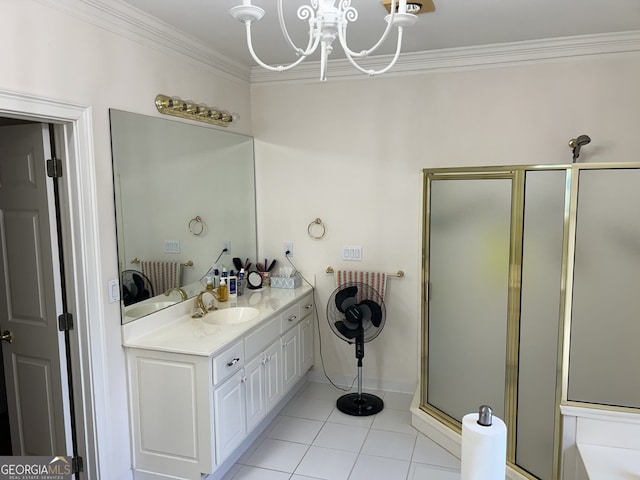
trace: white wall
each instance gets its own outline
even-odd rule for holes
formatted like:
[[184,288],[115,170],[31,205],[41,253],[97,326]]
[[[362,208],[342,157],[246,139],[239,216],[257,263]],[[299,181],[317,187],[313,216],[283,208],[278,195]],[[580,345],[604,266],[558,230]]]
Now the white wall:
[[[121,344],[119,305],[107,302],[107,279],[118,278],[108,109],[113,108],[151,115],[161,116],[155,109],[154,98],[157,93],[166,93],[225,108],[240,113],[241,121],[228,129],[250,134],[251,117],[248,84],[216,72],[212,69],[123,38],[49,6],[49,2],[29,0],[7,0],[0,5],[4,25],[0,31],[2,50],[0,89],[63,100],[91,107],[96,175],[99,181],[96,187],[101,257],[97,259],[104,291],[102,298],[106,322],[104,333],[106,357],[95,361],[105,361],[104,378],[94,378],[95,383],[105,381],[108,389],[111,424],[98,427],[111,444],[98,446],[104,455],[103,471],[109,472],[103,478],[118,480],[127,476],[131,466],[126,397],[124,354]],[[83,11],[80,2],[76,2],[74,15]]]
[[[638,161],[636,140],[640,118],[640,53],[628,53],[504,67],[434,73],[402,77],[385,76],[362,80],[332,81],[330,68],[328,83],[282,84],[257,84],[252,87],[253,129],[256,140],[259,216],[259,242],[264,256],[281,255],[283,241],[294,241],[295,262],[303,272],[317,273],[320,311],[335,287],[332,277],[324,274],[326,267],[407,272],[405,278],[390,280],[386,298],[387,324],[381,335],[365,348],[364,375],[390,387],[405,388],[418,382],[421,251],[421,168],[483,165],[571,163],[571,150],[566,143],[580,134],[589,134],[593,142],[582,150],[580,161]],[[352,348],[340,342],[329,330],[325,317],[321,315],[324,355],[328,372],[339,378],[352,376],[356,369]],[[360,263],[340,261],[342,245],[363,245],[364,261]],[[308,238],[307,225],[318,216],[328,225],[326,238],[319,241]]]

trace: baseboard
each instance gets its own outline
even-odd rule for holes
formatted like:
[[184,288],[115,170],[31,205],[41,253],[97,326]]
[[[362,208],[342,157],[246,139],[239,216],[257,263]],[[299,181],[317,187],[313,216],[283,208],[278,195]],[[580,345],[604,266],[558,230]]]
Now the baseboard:
[[[403,382],[391,380],[368,378],[363,378],[363,389],[368,390],[373,390],[388,391],[413,394],[417,386],[416,382]],[[323,383],[330,383],[320,368],[313,367],[307,374],[307,377],[310,382]],[[336,375],[332,374],[330,377],[332,382],[342,387],[347,387],[352,385],[354,378],[343,375]]]
[[[451,429],[419,408],[419,402],[420,394],[419,389],[416,389],[410,409],[412,416],[412,425],[419,431],[458,458],[461,459],[461,435]],[[506,467],[506,480],[530,480],[512,468],[508,464]]]

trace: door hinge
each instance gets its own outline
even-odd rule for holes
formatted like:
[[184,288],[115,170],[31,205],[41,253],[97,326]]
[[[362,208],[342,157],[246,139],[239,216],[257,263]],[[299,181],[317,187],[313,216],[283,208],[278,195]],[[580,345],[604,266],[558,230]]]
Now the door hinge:
[[59,331],[68,331],[73,329],[73,318],[72,314],[65,312],[58,317],[59,327]]
[[54,158],[47,160],[47,173],[48,177],[54,178],[58,178],[62,177],[62,161],[59,159],[54,157]]
[[72,473],[79,473],[84,471],[83,458],[79,456],[72,458]]

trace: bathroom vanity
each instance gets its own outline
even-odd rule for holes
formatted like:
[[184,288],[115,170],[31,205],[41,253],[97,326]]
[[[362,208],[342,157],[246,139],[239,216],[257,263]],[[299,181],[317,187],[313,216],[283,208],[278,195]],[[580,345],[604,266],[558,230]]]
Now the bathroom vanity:
[[193,299],[185,301],[123,326],[123,343],[126,347],[135,478],[200,480],[203,475],[214,474],[211,478],[220,478],[250,443],[277,413],[304,381],[304,375],[313,364],[313,290],[306,285],[292,290],[264,288],[223,303],[201,318],[192,318]]

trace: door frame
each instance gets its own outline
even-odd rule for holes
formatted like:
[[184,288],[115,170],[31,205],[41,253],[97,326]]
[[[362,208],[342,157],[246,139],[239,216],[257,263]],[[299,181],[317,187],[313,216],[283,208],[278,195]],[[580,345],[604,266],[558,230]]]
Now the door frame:
[[113,449],[110,413],[107,404],[108,398],[105,326],[101,277],[100,246],[98,232],[98,216],[95,165],[93,146],[91,107],[39,96],[4,90],[0,90],[0,115],[40,122],[54,124],[54,134],[59,156],[62,160],[64,176],[59,179],[62,204],[68,205],[60,211],[64,256],[64,273],[66,277],[68,308],[74,319],[74,328],[71,332],[70,341],[78,446],[78,453],[84,459],[84,476],[88,479],[108,478],[108,456]]

